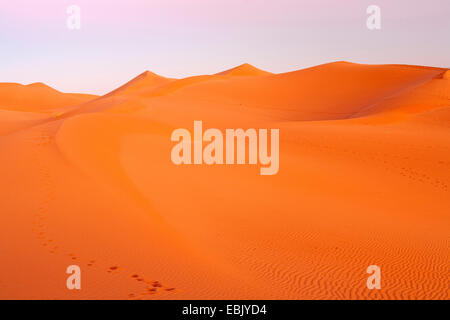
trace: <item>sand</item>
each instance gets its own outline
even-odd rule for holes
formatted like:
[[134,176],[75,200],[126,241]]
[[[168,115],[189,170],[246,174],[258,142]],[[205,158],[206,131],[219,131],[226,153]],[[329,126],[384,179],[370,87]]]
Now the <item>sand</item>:
[[[447,69],[398,65],[361,65],[343,61],[283,74],[271,74],[247,64],[216,74],[179,79],[168,79],[147,71],[103,97],[63,94],[44,85],[0,84],[0,235],[0,299],[415,299],[449,299],[450,83]],[[204,128],[280,128],[280,171],[274,176],[260,176],[258,167],[249,165],[177,166],[170,161],[171,133],[176,128],[192,128],[193,120],[202,120]],[[67,290],[65,269],[72,264],[80,265],[82,272],[82,290]],[[381,266],[381,290],[369,290],[366,286],[368,265]]]

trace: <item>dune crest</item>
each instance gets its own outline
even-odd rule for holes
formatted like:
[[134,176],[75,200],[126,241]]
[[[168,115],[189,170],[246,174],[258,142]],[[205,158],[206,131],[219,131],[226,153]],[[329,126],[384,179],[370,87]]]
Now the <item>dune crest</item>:
[[215,74],[218,75],[239,76],[257,76],[268,75],[272,74],[272,73],[259,69],[247,63],[245,63],[235,67]]
[[147,70],[120,87],[112,91],[104,96],[119,95],[127,95],[140,93],[144,91],[148,91],[156,88],[165,84],[170,83],[174,79],[163,77],[152,72]]

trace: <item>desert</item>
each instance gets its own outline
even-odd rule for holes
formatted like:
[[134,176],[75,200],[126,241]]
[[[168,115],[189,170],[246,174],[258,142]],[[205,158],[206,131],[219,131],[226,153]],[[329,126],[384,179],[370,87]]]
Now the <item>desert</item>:
[[[0,299],[437,299],[449,299],[450,80],[448,68],[392,64],[372,65],[339,61],[284,73],[270,73],[248,64],[215,73],[178,79],[169,78],[147,71],[107,94],[101,96],[58,92],[48,84],[36,83],[31,85],[0,83],[0,257]],[[272,175],[261,175],[258,167],[246,162],[239,165],[176,165],[171,160],[173,130],[185,128],[192,132],[194,121],[202,120],[204,130],[214,128],[223,133],[228,129],[279,129],[279,171]],[[75,264],[81,269],[81,290],[67,290],[67,267]],[[381,290],[369,290],[366,285],[369,265],[378,265],[381,271]]]

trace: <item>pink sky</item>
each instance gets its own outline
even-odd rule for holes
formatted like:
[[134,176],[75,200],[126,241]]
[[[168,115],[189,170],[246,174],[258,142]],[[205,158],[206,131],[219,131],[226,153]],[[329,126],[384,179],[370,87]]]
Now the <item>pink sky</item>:
[[[0,82],[30,83],[40,81],[62,91],[104,94],[147,69],[165,76],[176,77],[214,73],[247,62],[273,72],[285,72],[336,60],[366,63],[401,63],[450,67],[450,45],[448,38],[450,31],[450,0],[377,0],[373,1],[359,0],[295,0],[128,0],[124,1],[88,0],[0,0]],[[366,27],[366,7],[372,4],[380,5],[382,12],[382,29],[370,32]],[[81,30],[70,30],[66,27],[67,7],[74,4],[81,8]]]

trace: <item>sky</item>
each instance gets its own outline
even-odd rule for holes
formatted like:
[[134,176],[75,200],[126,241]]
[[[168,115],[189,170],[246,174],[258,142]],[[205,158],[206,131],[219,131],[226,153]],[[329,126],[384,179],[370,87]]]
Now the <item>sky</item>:
[[[246,62],[268,71],[278,73],[296,70],[333,61],[345,61],[374,64],[392,63],[450,67],[450,0],[205,0],[0,0],[0,82],[16,82],[24,84],[43,82],[62,92],[105,94],[146,70],[165,76],[179,78],[202,74],[212,74]],[[365,11],[370,4],[381,8],[381,30],[369,30],[365,24],[369,15]],[[70,15],[67,10],[72,4],[80,7],[80,29],[68,29],[67,22]]]

